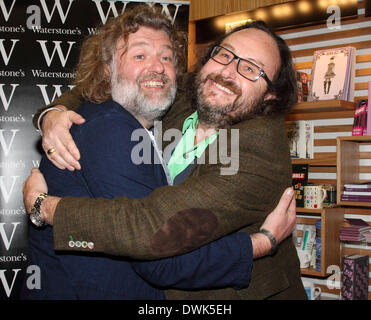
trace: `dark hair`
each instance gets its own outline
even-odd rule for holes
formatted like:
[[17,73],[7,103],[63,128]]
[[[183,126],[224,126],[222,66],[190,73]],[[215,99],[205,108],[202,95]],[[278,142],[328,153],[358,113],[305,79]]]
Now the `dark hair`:
[[258,106],[255,115],[260,116],[284,114],[288,113],[292,107],[297,103],[297,84],[295,71],[293,65],[290,49],[283,39],[275,34],[263,21],[255,21],[234,29],[219,39],[211,45],[208,48],[205,56],[201,59],[199,68],[209,61],[212,49],[215,45],[219,45],[229,36],[234,33],[245,29],[254,28],[265,32],[273,38],[280,52],[281,64],[280,68],[272,81],[274,88],[273,92],[275,92],[276,98],[263,101],[263,103]]

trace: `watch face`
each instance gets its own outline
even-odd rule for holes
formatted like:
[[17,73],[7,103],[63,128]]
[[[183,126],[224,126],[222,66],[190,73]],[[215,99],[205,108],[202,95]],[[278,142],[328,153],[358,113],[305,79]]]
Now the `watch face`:
[[44,225],[44,221],[41,219],[40,214],[40,213],[35,210],[31,210],[30,217],[31,222],[38,227],[40,227]]

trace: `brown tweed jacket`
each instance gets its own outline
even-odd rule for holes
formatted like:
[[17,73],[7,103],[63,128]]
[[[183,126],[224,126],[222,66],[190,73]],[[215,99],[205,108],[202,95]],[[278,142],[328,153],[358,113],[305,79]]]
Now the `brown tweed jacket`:
[[[56,250],[91,251],[142,259],[155,259],[188,252],[231,232],[240,231],[256,232],[259,228],[267,215],[277,204],[284,188],[291,185],[291,165],[283,117],[275,118],[260,118],[244,121],[227,130],[231,135],[232,129],[238,129],[239,135],[238,174],[226,175],[221,173],[222,168],[229,168],[221,158],[214,164],[209,163],[209,151],[212,146],[205,150],[205,164],[195,165],[189,177],[180,185],[157,188],[149,197],[141,199],[129,199],[123,196],[112,200],[100,198],[96,199],[67,197],[61,200],[57,208],[54,219],[54,244]],[[254,261],[250,287],[241,290],[227,289],[188,291],[168,290],[166,295],[168,299],[303,299],[306,297],[301,281],[299,263],[291,237],[282,242],[277,253],[272,257],[268,256]],[[184,120],[191,112],[191,102],[185,85],[180,84],[178,98],[164,120],[162,129],[174,128],[181,129]],[[70,235],[75,240],[94,242],[94,249],[69,247]],[[55,103],[78,105],[80,101],[74,97],[76,91],[68,94],[67,99],[61,98]],[[229,142],[228,155],[235,156],[231,154],[231,147]]]

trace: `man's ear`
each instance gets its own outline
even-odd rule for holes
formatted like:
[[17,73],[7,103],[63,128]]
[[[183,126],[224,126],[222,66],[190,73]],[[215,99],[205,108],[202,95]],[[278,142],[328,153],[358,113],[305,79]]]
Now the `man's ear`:
[[270,93],[266,93],[264,99],[264,101],[268,100],[272,100],[276,98],[277,96],[275,92],[268,92]]
[[104,73],[108,80],[109,79],[111,78],[111,68],[109,64],[105,64],[104,67]]

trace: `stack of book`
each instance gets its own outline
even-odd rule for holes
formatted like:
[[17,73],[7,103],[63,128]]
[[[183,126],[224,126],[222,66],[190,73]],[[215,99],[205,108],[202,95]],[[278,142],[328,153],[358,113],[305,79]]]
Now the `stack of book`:
[[345,184],[344,186],[344,190],[341,196],[341,201],[356,202],[371,202],[371,183],[367,183]]
[[365,220],[359,219],[358,219],[349,218],[345,219],[344,227],[341,228],[340,235],[340,240],[343,241],[365,241],[365,235],[369,233],[371,229],[369,225]]

